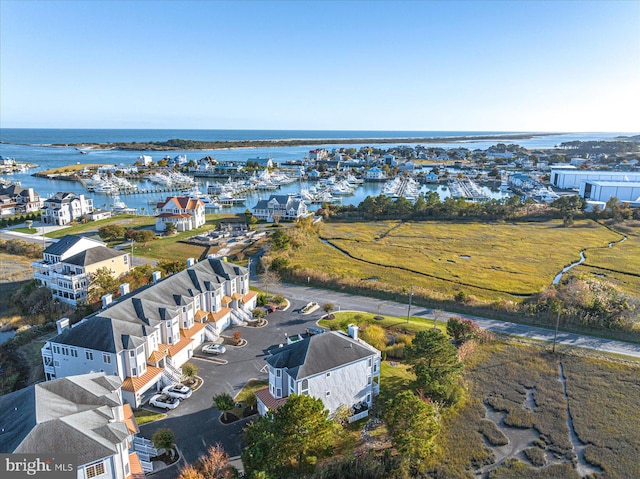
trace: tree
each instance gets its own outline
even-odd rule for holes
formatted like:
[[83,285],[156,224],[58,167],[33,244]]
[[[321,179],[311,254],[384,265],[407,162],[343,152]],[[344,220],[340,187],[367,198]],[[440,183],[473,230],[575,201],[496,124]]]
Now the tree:
[[325,303],[324,302],[323,307],[322,307],[325,313],[329,314],[334,310],[334,306],[333,303],[329,302]]
[[115,224],[109,224],[111,225],[106,225],[98,229],[98,234],[102,240],[111,240],[121,238],[123,238],[125,234],[125,228],[119,225]]
[[156,267],[162,272],[164,276],[167,276],[179,272],[187,268],[185,261],[177,260],[162,260],[157,263]]
[[285,250],[289,247],[290,239],[287,233],[282,229],[277,229],[272,235],[271,242],[274,250]]
[[447,323],[447,333],[458,343],[477,337],[479,330],[478,324],[469,319],[463,318],[451,317]]
[[229,463],[229,457],[220,444],[218,443],[209,447],[206,455],[201,456],[198,462],[198,469],[204,479],[230,479],[235,476],[234,469]]
[[227,420],[227,413],[235,407],[235,402],[231,396],[227,393],[221,393],[213,397],[213,401],[217,409],[223,413],[223,420]]
[[385,330],[381,326],[374,324],[369,324],[360,331],[360,337],[366,342],[380,351],[384,351],[387,342]]
[[259,276],[265,288],[266,295],[269,296],[269,290],[275,287],[280,284],[281,279],[279,274],[271,269],[269,265],[265,265],[263,261],[263,272]]
[[412,369],[416,376],[416,385],[423,391],[425,395],[435,400],[440,400],[452,403],[452,395],[463,366],[458,358],[456,349],[449,339],[438,330],[431,329],[426,331],[419,331],[415,336],[411,345],[405,347],[405,353],[409,363],[412,364]]
[[173,456],[173,447],[175,443],[175,435],[171,429],[167,428],[161,428],[156,431],[152,436],[152,441],[154,445],[157,449],[163,449],[169,453],[172,458]]
[[407,461],[412,477],[423,470],[424,461],[434,451],[434,440],[440,429],[439,418],[432,404],[423,401],[410,391],[403,391],[387,402],[384,414],[384,419],[392,438],[393,444],[405,461]]
[[328,419],[328,413],[321,400],[310,396],[291,394],[286,402],[276,410],[258,418],[247,427],[245,434],[246,447],[242,453],[242,460],[250,477],[257,477],[260,473],[267,477],[287,477],[294,473],[300,474],[313,472],[318,458],[326,455],[329,451],[334,423]]
[[177,231],[177,228],[175,224],[171,222],[167,222],[166,224],[165,222],[165,228],[164,232],[166,236],[170,236],[174,235]]
[[182,373],[184,377],[188,379],[192,379],[197,376],[199,370],[198,366],[192,363],[187,363],[182,366]]
[[98,268],[94,273],[91,274],[87,300],[90,304],[99,301],[102,296],[114,293],[117,289],[119,284],[117,280],[113,275],[112,271],[107,267]]
[[179,474],[178,479],[205,479],[203,475],[192,465],[187,463],[180,470]]

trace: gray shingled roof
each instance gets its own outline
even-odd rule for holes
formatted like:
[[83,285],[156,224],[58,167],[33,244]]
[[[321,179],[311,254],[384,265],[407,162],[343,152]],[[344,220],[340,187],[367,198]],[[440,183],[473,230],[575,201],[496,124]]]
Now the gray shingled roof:
[[54,255],[62,255],[70,248],[80,241],[83,237],[76,235],[68,235],[61,238],[56,242],[48,246],[44,251],[44,253]]
[[289,375],[296,379],[300,379],[316,375],[370,356],[378,354],[374,349],[341,333],[332,331],[318,335],[314,335],[281,348],[271,350],[272,355],[266,359],[267,363],[277,369],[287,368]]
[[130,344],[137,345],[147,334],[147,329],[157,326],[160,322],[176,316],[180,305],[185,304],[185,300],[193,297],[203,291],[214,291],[220,288],[225,278],[230,279],[248,272],[247,268],[237,266],[218,259],[206,259],[185,270],[170,276],[153,285],[142,288],[112,303],[109,307],[86,318],[72,328],[66,330],[51,339],[52,343],[64,344],[113,353],[119,352],[125,349],[130,349]]
[[129,435],[126,425],[122,422],[110,422],[114,419],[111,408],[121,404],[116,391],[122,385],[118,377],[108,377],[101,373],[79,375],[38,384],[0,397],[0,453],[48,453],[52,452],[78,454],[80,464],[85,464],[117,453],[116,445],[123,441]]
[[255,207],[252,209],[269,209],[268,203],[274,199],[281,205],[286,205],[286,210],[293,209],[297,210],[300,205],[300,200],[294,198],[290,195],[271,195],[268,200],[259,200]]
[[110,259],[128,254],[126,252],[114,250],[103,246],[99,246],[83,251],[64,260],[64,263],[77,265],[80,266],[86,266],[101,262]]

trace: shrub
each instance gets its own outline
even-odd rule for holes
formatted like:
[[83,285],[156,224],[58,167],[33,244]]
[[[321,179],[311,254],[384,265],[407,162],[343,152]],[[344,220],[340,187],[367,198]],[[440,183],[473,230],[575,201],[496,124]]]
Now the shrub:
[[492,446],[503,446],[509,443],[508,439],[494,422],[488,419],[482,419],[480,423],[479,431],[487,440]]
[[538,467],[542,467],[546,465],[545,451],[537,447],[531,447],[524,450],[524,452],[527,458],[532,464],[534,466]]
[[387,358],[392,359],[401,360],[405,360],[405,344],[395,344],[387,347],[386,350]]
[[233,338],[234,342],[236,345],[240,344],[241,340],[241,332],[239,331],[237,331],[233,333]]

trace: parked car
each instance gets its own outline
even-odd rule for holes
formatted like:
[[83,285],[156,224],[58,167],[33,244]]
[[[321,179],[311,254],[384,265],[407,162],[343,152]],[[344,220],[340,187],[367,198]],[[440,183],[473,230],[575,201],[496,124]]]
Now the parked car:
[[188,387],[184,385],[180,384],[170,385],[166,387],[161,391],[165,394],[172,397],[180,399],[185,399],[189,398],[192,394],[192,390]]
[[271,305],[265,305],[264,308],[267,313],[272,313],[276,310],[275,306]]
[[157,394],[152,396],[148,403],[152,406],[164,409],[175,409],[180,403],[180,399],[164,394]]
[[315,335],[324,333],[325,331],[324,329],[316,327],[309,327],[307,328],[306,329],[306,333],[310,335]]
[[202,351],[203,353],[212,354],[216,355],[225,353],[226,352],[226,348],[222,345],[216,344],[211,344],[203,346]]

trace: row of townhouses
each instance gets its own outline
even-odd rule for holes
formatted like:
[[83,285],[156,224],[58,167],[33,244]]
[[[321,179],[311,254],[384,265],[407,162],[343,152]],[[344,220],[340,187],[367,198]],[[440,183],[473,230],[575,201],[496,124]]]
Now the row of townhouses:
[[42,461],[53,459],[54,465],[58,464],[52,456],[59,454],[72,454],[78,457],[77,479],[141,479],[145,477],[144,473],[154,470],[149,457],[158,454],[149,441],[137,435],[139,431],[131,407],[123,403],[121,391],[122,382],[118,377],[108,376],[103,373],[94,373],[37,384],[0,397],[0,453],[37,454],[42,456]]
[[39,195],[34,192],[33,188],[23,188],[15,184],[12,184],[4,187],[0,187],[0,216],[12,216],[20,214],[25,214],[34,213],[38,211],[43,207],[43,203]]
[[102,372],[122,379],[122,395],[126,402],[137,408],[150,395],[164,386],[180,382],[182,365],[193,355],[193,351],[206,340],[215,340],[227,326],[250,319],[256,304],[256,293],[249,290],[249,273],[247,269],[216,258],[208,258],[195,264],[189,260],[187,269],[163,279],[159,278],[160,272],[154,273],[154,283],[128,294],[128,284],[121,285],[121,297],[112,302],[110,294],[103,298],[103,309],[87,317],[72,327],[66,317],[58,321],[58,335],[50,339],[41,350],[46,380],[94,372]]

